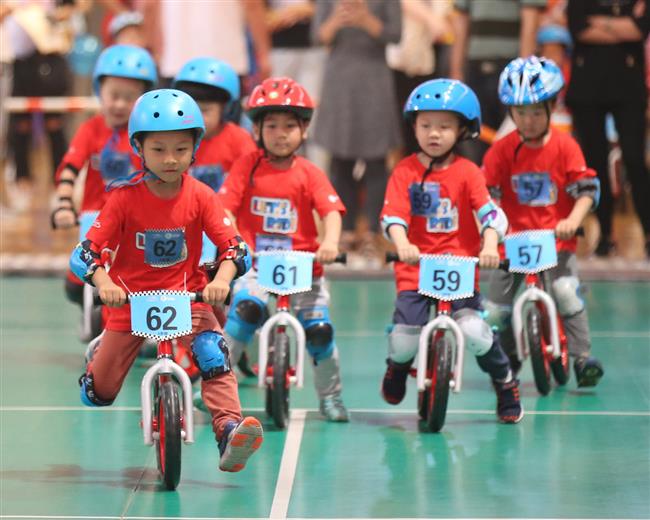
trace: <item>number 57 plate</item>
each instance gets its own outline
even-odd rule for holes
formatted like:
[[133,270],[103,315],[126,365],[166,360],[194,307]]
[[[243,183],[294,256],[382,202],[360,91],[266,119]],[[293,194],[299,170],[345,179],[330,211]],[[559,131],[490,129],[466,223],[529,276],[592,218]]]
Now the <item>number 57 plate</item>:
[[131,309],[131,326],[133,335],[158,340],[165,340],[185,336],[192,332],[192,321],[191,314],[190,293],[182,291],[148,291],[129,294],[129,301]]
[[505,237],[505,252],[510,264],[509,271],[516,273],[522,273],[526,274],[539,272],[557,266],[557,255],[555,235],[553,230],[533,230],[522,232],[514,233]]
[[440,300],[456,300],[471,297],[474,293],[475,272],[477,259],[473,257],[463,257],[444,255],[421,255],[420,260],[419,283],[418,293]]

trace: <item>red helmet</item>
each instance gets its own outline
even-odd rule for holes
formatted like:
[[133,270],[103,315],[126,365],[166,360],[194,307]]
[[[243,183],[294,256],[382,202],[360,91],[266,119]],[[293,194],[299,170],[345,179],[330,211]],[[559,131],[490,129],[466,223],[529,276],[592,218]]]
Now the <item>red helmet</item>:
[[254,121],[258,120],[263,114],[274,111],[286,111],[294,113],[299,118],[308,122],[311,118],[314,110],[314,104],[307,92],[301,85],[292,79],[287,77],[277,77],[275,78],[268,78],[254,88],[248,99],[247,106],[247,114]]

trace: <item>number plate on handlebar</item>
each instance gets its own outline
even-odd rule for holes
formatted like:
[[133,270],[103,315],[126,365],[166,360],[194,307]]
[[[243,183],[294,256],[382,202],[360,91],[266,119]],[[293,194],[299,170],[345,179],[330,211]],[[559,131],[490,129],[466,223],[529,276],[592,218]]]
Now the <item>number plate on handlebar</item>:
[[312,287],[312,274],[314,257],[314,253],[295,251],[266,251],[257,253],[258,285],[263,289],[276,295],[286,295],[310,291]]
[[557,255],[555,235],[553,230],[535,230],[531,231],[519,232],[505,237],[505,245],[506,257],[510,260],[509,272],[522,273],[526,274],[535,273],[549,269],[557,265]]
[[474,293],[475,272],[477,259],[472,257],[464,257],[444,255],[422,255],[420,259],[419,282],[418,292],[429,297],[442,300],[456,300],[471,297]]
[[182,291],[146,291],[129,294],[129,301],[131,308],[131,326],[133,335],[160,340],[165,340],[185,336],[192,332],[192,321],[191,314],[190,293]]
[[99,214],[99,211],[84,211],[79,216],[79,241],[82,242],[86,239],[86,235],[92,226]]

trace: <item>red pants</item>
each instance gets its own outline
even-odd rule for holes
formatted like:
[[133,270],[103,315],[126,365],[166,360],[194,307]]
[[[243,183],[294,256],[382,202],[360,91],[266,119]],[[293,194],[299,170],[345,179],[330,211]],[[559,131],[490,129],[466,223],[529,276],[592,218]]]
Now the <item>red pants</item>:
[[[133,336],[130,332],[106,330],[88,368],[88,372],[93,374],[95,394],[103,400],[112,400],[118,395],[127,374],[137,356],[144,339],[140,337]],[[212,426],[218,441],[227,422],[232,421],[240,422],[242,418],[236,376],[230,371],[207,380],[202,380],[201,385],[202,398],[212,416]],[[222,332],[215,316],[212,312],[203,310],[193,310],[192,314],[193,334],[177,339],[189,350],[194,335],[207,330]]]

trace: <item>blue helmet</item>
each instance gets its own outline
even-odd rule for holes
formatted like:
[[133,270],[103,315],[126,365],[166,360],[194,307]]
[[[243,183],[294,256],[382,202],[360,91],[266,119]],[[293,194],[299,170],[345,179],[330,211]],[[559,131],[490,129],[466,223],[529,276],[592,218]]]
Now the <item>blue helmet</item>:
[[220,89],[228,93],[230,97],[228,101],[235,101],[239,99],[240,93],[240,83],[239,78],[233,68],[227,63],[223,61],[208,57],[202,57],[193,59],[186,63],[174,79],[171,86],[175,88],[179,82],[190,82],[197,83]]
[[558,66],[552,60],[542,57],[531,56],[527,58],[518,58],[510,62],[501,73],[499,80],[498,94],[502,103],[507,106],[520,105],[529,105],[543,102],[555,98],[564,86],[564,81],[562,73]]
[[552,24],[541,27],[537,33],[537,44],[542,45],[552,43],[558,43],[563,45],[569,49],[572,47],[572,39],[570,33],[566,27],[559,25]]
[[469,132],[467,137],[474,138],[479,135],[481,124],[481,113],[479,101],[472,89],[460,81],[447,79],[437,79],[424,82],[415,88],[411,93],[404,107],[403,113],[406,120],[414,122],[416,113],[422,111],[447,111],[456,113],[466,121]]
[[139,153],[134,137],[140,132],[156,132],[194,129],[198,130],[196,135],[194,149],[195,153],[205,132],[205,126],[201,111],[194,99],[182,91],[171,89],[158,89],[143,94],[136,102],[130,115],[128,125],[128,132],[130,143],[135,153]]
[[157,81],[157,75],[155,63],[149,52],[142,48],[128,45],[115,45],[107,48],[101,53],[97,61],[93,74],[93,89],[96,95],[99,95],[100,81],[103,76],[112,76],[121,77],[144,81],[147,85],[147,89],[152,87]]

